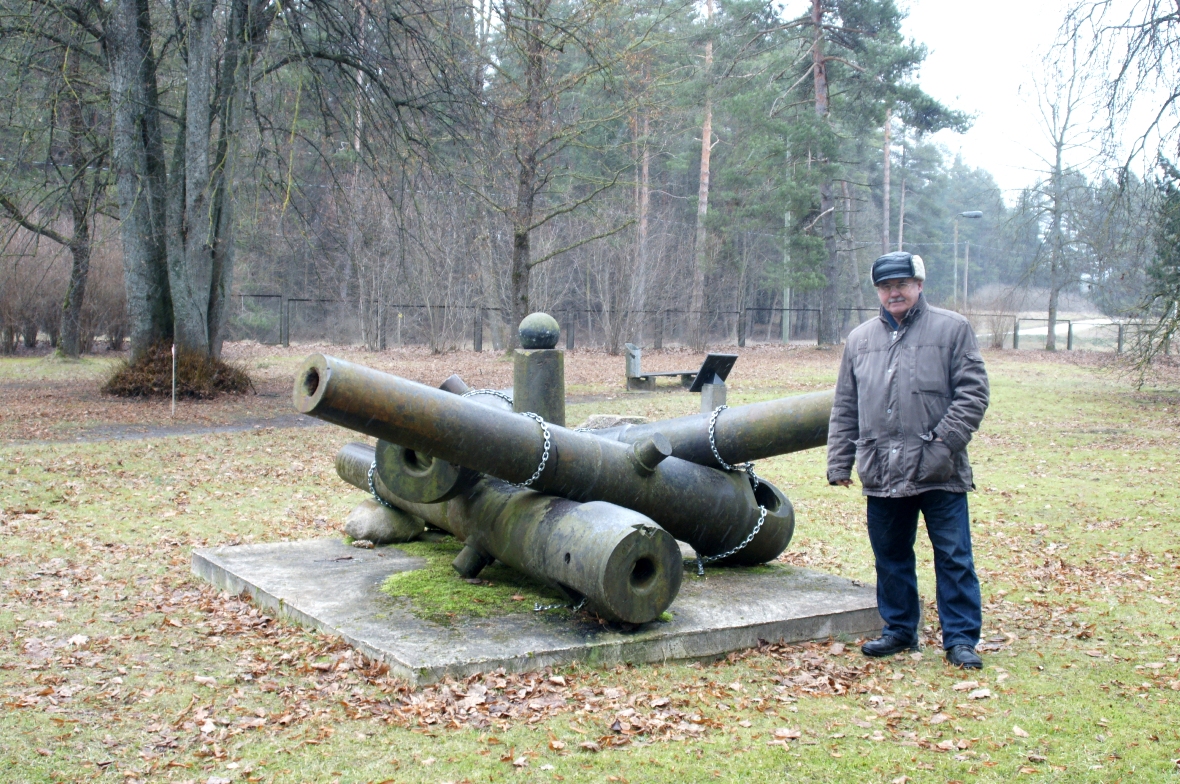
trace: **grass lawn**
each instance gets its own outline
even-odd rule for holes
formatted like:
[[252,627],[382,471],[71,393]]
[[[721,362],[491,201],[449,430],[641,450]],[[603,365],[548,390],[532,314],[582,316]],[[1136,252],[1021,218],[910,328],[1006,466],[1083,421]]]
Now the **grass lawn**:
[[[0,359],[0,779],[7,781],[685,782],[690,781],[1180,781],[1180,494],[1175,469],[1180,443],[1180,384],[1175,375],[1138,391],[1098,355],[988,352],[993,404],[970,449],[979,489],[971,498],[976,558],[983,586],[985,671],[969,674],[949,669],[939,651],[929,544],[919,539],[919,570],[927,620],[925,653],[878,663],[837,642],[768,647],[719,661],[597,670],[576,667],[523,675],[492,673],[413,690],[332,638],[275,621],[236,597],[219,594],[190,574],[192,547],[341,535],[344,517],[364,496],[334,476],[333,454],[353,436],[337,428],[271,428],[267,419],[290,413],[289,380],[307,347],[288,350],[235,346],[227,353],[256,376],[257,397],[181,405],[176,420],[187,425],[245,423],[243,432],[171,434],[168,405],[105,400],[95,391],[109,362]],[[859,579],[873,580],[860,493],[825,485],[822,449],[759,462],[758,473],[776,483],[795,503],[798,530],[784,561]],[[592,413],[634,413],[660,418],[694,412],[698,399],[679,390],[624,393],[621,358],[580,351],[567,356],[571,425]],[[837,353],[769,347],[742,350],[728,389],[731,405],[832,386]],[[489,353],[433,356],[414,350],[373,355],[323,348],[434,385],[456,371],[475,387],[509,387],[512,364]],[[144,427],[148,439],[74,441],[77,435],[110,425]],[[652,370],[696,366],[699,355],[653,352],[643,360]]]

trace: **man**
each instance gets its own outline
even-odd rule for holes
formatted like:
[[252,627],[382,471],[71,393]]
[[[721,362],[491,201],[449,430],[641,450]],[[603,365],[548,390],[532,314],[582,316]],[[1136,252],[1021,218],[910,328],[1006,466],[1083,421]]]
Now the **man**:
[[921,511],[933,548],[942,640],[948,662],[962,668],[979,669],[984,665],[975,650],[981,632],[981,597],[972,555],[966,491],[974,489],[966,448],[988,405],[989,387],[983,360],[970,325],[962,315],[928,305],[922,293],[925,271],[921,257],[898,251],[876,259],[871,274],[882,306],[879,316],[855,328],[847,339],[841,363],[828,435],[828,483],[849,487],[854,459],[867,501],[868,531],[876,562],[878,606],[885,624],[881,638],[866,643],[861,650],[868,656],[881,657],[917,649],[920,612],[914,551],[918,515]]

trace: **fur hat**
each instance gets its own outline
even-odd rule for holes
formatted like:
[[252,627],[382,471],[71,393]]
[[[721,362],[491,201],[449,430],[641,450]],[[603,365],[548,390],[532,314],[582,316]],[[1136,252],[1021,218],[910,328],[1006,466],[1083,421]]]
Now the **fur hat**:
[[924,281],[926,276],[924,263],[921,257],[904,251],[898,251],[881,256],[873,263],[871,275],[873,284],[876,285],[887,280],[909,278]]

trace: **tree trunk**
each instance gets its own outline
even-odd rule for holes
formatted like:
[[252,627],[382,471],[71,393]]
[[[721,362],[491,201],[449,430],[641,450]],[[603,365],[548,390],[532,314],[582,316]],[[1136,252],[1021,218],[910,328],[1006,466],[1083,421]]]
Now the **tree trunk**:
[[[707,237],[706,224],[710,183],[711,138],[712,134],[711,80],[711,68],[713,60],[713,48],[712,39],[705,42],[705,64],[706,90],[701,135],[701,151],[695,236],[693,276],[690,300],[690,345],[695,351],[703,350],[706,342],[704,304],[704,283],[707,260]],[[713,0],[706,0],[706,24],[711,27],[713,16]]]
[[249,79],[249,68],[273,18],[273,10],[261,5],[252,7],[249,0],[233,0],[226,16],[223,58],[216,62],[215,12],[212,0],[195,0],[190,3],[185,42],[187,54],[186,90],[172,173],[168,261],[177,345],[216,357],[220,355],[234,264],[232,166],[237,147],[240,85]]
[[891,214],[890,204],[891,188],[890,176],[891,170],[891,133],[892,107],[886,113],[884,131],[883,186],[882,241],[882,254],[888,254],[890,250],[890,236]]
[[1062,286],[1063,249],[1062,226],[1064,209],[1062,192],[1064,132],[1058,135],[1055,145],[1055,160],[1052,175],[1052,203],[1050,235],[1051,246],[1050,253],[1050,287],[1048,309],[1048,327],[1046,341],[1046,351],[1056,351],[1055,331],[1057,322],[1059,293]]
[[113,108],[112,151],[120,215],[126,297],[130,323],[131,361],[136,361],[154,343],[172,337],[172,307],[167,270],[164,203],[166,170],[160,129],[155,59],[151,47],[152,26],[147,0],[114,0],[104,43],[111,63],[111,97]]
[[[824,266],[825,285],[821,293],[817,341],[818,345],[836,345],[839,341],[839,335],[837,315],[838,305],[838,285],[839,267],[836,234],[835,205],[826,154],[822,154],[818,161],[821,168],[820,201],[820,225],[827,257]],[[815,111],[820,124],[826,124],[829,116],[829,98],[826,74],[826,59],[823,53],[823,9],[821,0],[812,0],[812,22],[815,36],[812,49],[815,99]]]
[[[71,255],[71,269],[62,311],[60,354],[72,358],[80,357],[81,350],[81,313],[85,297],[91,251],[89,220],[92,202],[87,175],[88,160],[83,147],[86,130],[78,94],[73,90],[65,90],[61,105],[66,126],[69,130],[67,141],[68,153],[73,167],[73,180],[69,189],[72,229],[69,247]],[[80,52],[74,48],[67,56],[67,70],[72,81],[81,81]]]
[[851,283],[854,295],[854,300],[856,307],[863,310],[865,306],[864,293],[859,267],[857,245],[853,228],[854,214],[850,191],[847,181],[842,181],[841,185],[844,204],[845,224],[848,237],[848,261],[851,277]]
[[524,125],[518,151],[519,165],[515,206],[512,212],[513,244],[511,262],[511,282],[512,286],[511,319],[507,332],[509,351],[519,343],[518,326],[530,312],[531,246],[530,242],[537,186],[537,147],[543,120],[544,104],[541,96],[544,85],[544,44],[540,20],[528,23],[531,32],[526,45],[526,87]]
[[899,252],[903,250],[904,238],[905,214],[906,184],[906,179],[903,177],[901,184],[901,190],[899,204],[899,213],[898,242],[897,249]]
[[640,159],[640,173],[638,185],[638,205],[637,256],[638,265],[636,285],[636,308],[640,314],[637,340],[642,342],[643,326],[647,321],[647,294],[648,258],[647,254],[648,220],[650,201],[650,148],[648,144],[648,135],[650,131],[648,114],[644,112],[642,127],[642,149]]

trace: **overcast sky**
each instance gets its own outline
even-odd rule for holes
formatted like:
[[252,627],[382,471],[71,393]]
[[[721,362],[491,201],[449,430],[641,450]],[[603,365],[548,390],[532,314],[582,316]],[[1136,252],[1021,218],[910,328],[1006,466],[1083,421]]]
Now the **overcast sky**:
[[944,103],[977,116],[972,129],[965,134],[942,132],[932,137],[952,151],[961,153],[966,164],[990,170],[1006,193],[1031,184],[1043,162],[1036,155],[1045,153],[1048,142],[1038,123],[1032,76],[1037,72],[1041,55],[1051,46],[1069,3],[1064,0],[993,0],[971,3],[942,0],[901,0],[901,7],[910,11],[904,26],[906,34],[930,49],[918,79],[925,91]]

